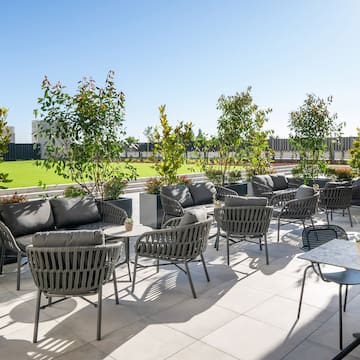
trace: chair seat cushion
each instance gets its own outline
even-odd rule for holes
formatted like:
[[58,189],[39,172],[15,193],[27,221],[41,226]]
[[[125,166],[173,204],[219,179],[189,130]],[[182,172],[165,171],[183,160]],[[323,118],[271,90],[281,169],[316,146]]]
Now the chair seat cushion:
[[32,245],[33,235],[34,234],[30,234],[26,235],[20,236],[16,238],[16,241],[18,245],[23,252],[25,252],[25,250],[28,245]]
[[33,235],[32,243],[34,247],[66,247],[83,246],[102,245],[104,242],[104,235],[102,231],[96,230],[72,230],[70,231],[65,231],[39,232]]
[[87,224],[100,221],[101,218],[95,199],[91,197],[77,197],[73,198],[56,198],[49,200],[54,214],[56,228],[67,228],[80,225]]
[[191,194],[188,187],[185,185],[178,184],[180,185],[170,185],[162,187],[161,192],[165,195],[178,201],[182,206],[183,207],[188,207],[194,205],[194,202]]
[[227,196],[226,195],[224,204],[228,207],[249,206],[266,206],[269,200],[265,197],[252,197],[232,196]]
[[313,187],[312,187],[305,185],[301,185],[297,190],[295,196],[295,198],[301,200],[299,199],[304,199],[310,197],[314,195],[314,191]]
[[44,231],[51,230],[55,228],[54,218],[50,206],[49,200],[45,199],[38,200],[20,203],[6,204],[0,205],[0,213],[2,221],[7,225],[14,237],[30,234],[32,234],[38,231]]
[[267,175],[257,175],[253,176],[252,180],[262,185],[270,187],[272,189],[274,189],[274,184],[273,180],[271,176],[266,174]]
[[288,188],[288,181],[285,175],[281,174],[271,174],[270,176],[273,182],[274,186],[273,185],[273,190],[283,190]]
[[216,195],[216,189],[213,183],[211,182],[205,182],[201,183],[197,183],[188,185],[191,194],[194,202],[194,205],[199,205],[212,203],[213,201],[213,196]]
[[185,212],[179,224],[179,226],[193,224],[197,222],[201,222],[206,220],[207,216],[207,212],[206,209],[203,209],[200,208],[196,209],[192,209],[188,211]]

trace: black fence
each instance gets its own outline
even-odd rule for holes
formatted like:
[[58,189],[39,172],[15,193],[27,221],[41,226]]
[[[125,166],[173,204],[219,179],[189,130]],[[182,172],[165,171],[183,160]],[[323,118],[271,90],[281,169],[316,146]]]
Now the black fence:
[[[10,143],[8,146],[8,152],[4,156],[4,161],[27,160],[36,160],[41,158],[41,144],[20,144]],[[355,137],[343,137],[338,141],[335,139],[329,138],[327,142],[328,144],[328,150],[331,152],[345,152],[352,148]],[[150,155],[147,153],[152,153],[154,145],[151,143],[140,143],[133,147],[125,150],[125,157],[147,158]],[[268,140],[270,146],[274,151],[281,152],[290,152],[295,150],[288,138],[271,138]],[[195,150],[194,144],[187,147],[187,153]],[[216,151],[216,149],[212,149],[212,151]]]
[[27,160],[36,160],[41,158],[41,148],[39,144],[20,144],[10,143],[8,146],[8,151],[4,156],[4,161]]

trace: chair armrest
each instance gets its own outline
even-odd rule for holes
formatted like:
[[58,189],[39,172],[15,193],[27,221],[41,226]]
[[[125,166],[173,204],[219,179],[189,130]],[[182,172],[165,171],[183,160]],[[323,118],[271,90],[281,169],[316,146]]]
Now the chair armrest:
[[179,201],[176,200],[168,196],[161,193],[160,196],[162,205],[165,215],[173,217],[181,217],[184,215],[184,211],[182,206]]
[[269,205],[271,206],[275,206],[280,204],[284,204],[284,202],[287,202],[294,199],[295,197],[296,191],[290,191],[286,192],[278,193],[274,192],[269,201]]
[[163,225],[162,223],[162,228],[170,228],[174,227],[179,226],[180,222],[182,218],[183,217],[175,217],[170,219],[168,219]]
[[122,225],[124,224],[126,217],[127,219],[127,215],[126,211],[108,202],[101,200],[96,200],[102,220],[102,221],[115,224]]
[[0,221],[0,242],[3,247],[9,250],[16,252],[21,252],[23,255],[23,252],[18,245],[15,239],[10,230],[6,225],[4,222]]
[[238,196],[238,193],[235,191],[231,189],[226,188],[222,186],[215,186],[217,194],[217,199],[221,201],[224,201],[226,196]]

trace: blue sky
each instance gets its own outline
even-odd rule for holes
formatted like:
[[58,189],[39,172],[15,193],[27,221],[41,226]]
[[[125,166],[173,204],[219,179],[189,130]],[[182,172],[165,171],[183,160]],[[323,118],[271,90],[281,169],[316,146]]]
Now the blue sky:
[[115,70],[117,88],[126,94],[126,125],[128,134],[144,140],[143,131],[146,126],[158,123],[158,106],[166,103],[169,120],[174,124],[180,120],[193,122],[195,129],[200,128],[207,133],[215,133],[219,114],[215,107],[220,94],[231,95],[251,85],[254,100],[261,108],[273,108],[268,127],[274,129],[276,135],[287,138],[289,113],[302,103],[307,93],[314,93],[322,97],[334,96],[332,111],[338,113],[340,121],[346,121],[345,135],[355,135],[355,129],[360,126],[358,114],[360,101],[360,0],[314,0],[310,1],[266,0],[127,0],[85,0],[44,1],[0,0],[1,11],[0,32],[1,45],[0,66],[0,105],[9,108],[8,123],[16,128],[16,142],[30,142],[33,111],[41,94],[41,81],[46,74],[52,82],[61,81],[71,93],[83,76],[92,76],[101,86],[109,69]]

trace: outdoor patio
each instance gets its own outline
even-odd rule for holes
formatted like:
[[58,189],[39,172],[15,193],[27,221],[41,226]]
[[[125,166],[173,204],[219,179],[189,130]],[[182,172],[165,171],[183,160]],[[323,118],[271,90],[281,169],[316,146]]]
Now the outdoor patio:
[[[226,250],[224,240],[220,242],[219,253],[214,249],[212,237],[205,255],[211,280],[207,282],[200,263],[192,263],[191,268],[198,299],[193,299],[186,276],[173,266],[163,266],[157,275],[154,267],[139,271],[134,295],[130,293],[131,285],[128,281],[126,265],[117,269],[120,304],[115,304],[112,282],[104,286],[103,319],[103,340],[96,341],[96,308],[79,298],[72,299],[54,305],[41,312],[38,345],[32,342],[36,290],[27,266],[23,269],[21,291],[15,291],[16,275],[16,264],[5,266],[5,274],[0,279],[0,349],[7,359],[133,359],[214,359],[218,360],[227,359],[331,359],[338,351],[338,285],[321,281],[315,274],[311,273],[306,284],[301,319],[296,323],[297,309],[303,270],[309,263],[296,258],[301,252],[301,240],[302,226],[288,225],[281,227],[281,243],[276,243],[276,224],[273,220],[269,233],[269,246],[270,266],[265,265],[265,256],[257,244],[244,243],[231,247],[231,267],[226,266]],[[360,330],[360,286],[350,288],[348,308],[344,316],[344,346],[353,340],[352,333]],[[351,240],[360,229],[360,207],[352,207],[354,227],[350,227],[348,217],[335,214],[333,223],[345,227]],[[138,221],[138,194],[132,194],[134,207],[134,221]],[[360,359],[360,348],[353,351],[349,359]],[[325,223],[325,214],[316,216],[316,224]]]

